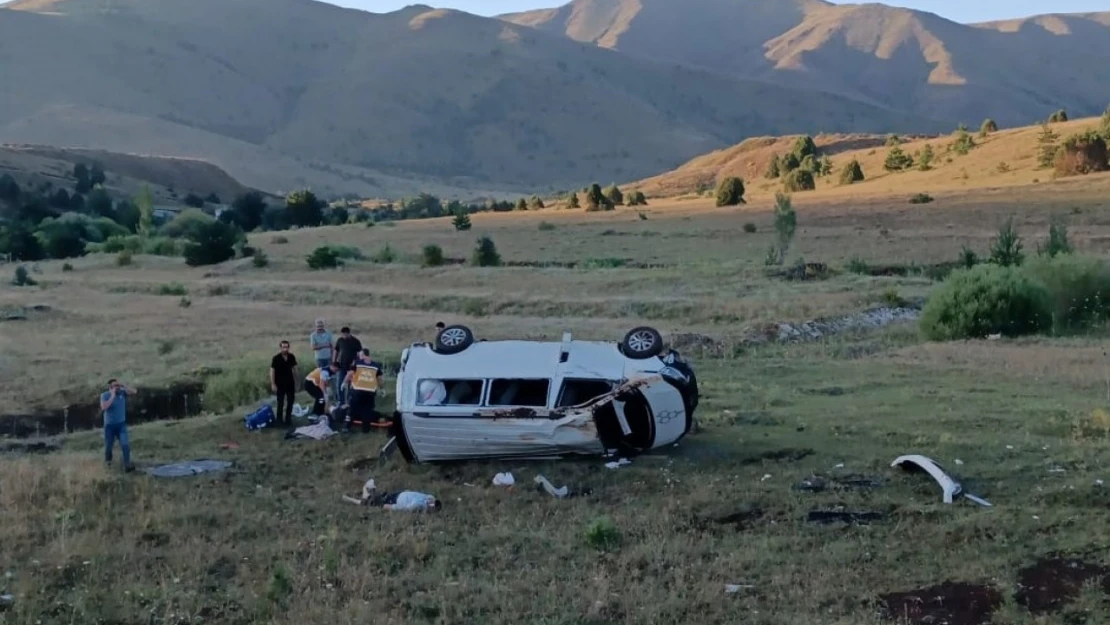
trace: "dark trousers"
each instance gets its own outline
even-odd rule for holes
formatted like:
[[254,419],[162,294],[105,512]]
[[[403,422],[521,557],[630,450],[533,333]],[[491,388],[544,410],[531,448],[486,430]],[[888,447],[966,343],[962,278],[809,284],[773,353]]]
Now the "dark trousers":
[[314,399],[313,414],[317,416],[321,416],[325,414],[326,403],[323,391],[313,382],[307,379],[304,384],[304,390]]
[[296,389],[293,383],[277,385],[276,396],[277,400],[275,417],[279,423],[286,425],[292,425],[292,413],[295,397]]
[[349,392],[350,402],[350,415],[349,420],[359,421],[364,431],[369,429],[371,423],[376,417],[375,408],[376,392],[368,391],[352,390]]

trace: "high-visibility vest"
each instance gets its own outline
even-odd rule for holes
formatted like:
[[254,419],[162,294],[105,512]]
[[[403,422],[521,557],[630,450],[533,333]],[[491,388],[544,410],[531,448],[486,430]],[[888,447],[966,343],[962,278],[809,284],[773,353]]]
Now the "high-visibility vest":
[[380,369],[377,363],[360,361],[355,363],[355,368],[350,382],[352,390],[375,392],[378,390],[379,384]]
[[306,380],[311,381],[319,388],[324,388],[324,381],[330,378],[330,371],[326,372],[321,368],[316,368],[306,376]]

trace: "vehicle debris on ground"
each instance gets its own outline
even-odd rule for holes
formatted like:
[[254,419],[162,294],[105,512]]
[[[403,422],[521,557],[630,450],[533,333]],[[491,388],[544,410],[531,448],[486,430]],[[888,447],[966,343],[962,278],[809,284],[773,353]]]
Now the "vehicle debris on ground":
[[942,499],[945,504],[951,504],[956,496],[961,496],[982,506],[991,507],[991,503],[975,495],[965,491],[960,483],[954,480],[943,468],[930,458],[920,455],[912,454],[898,457],[892,462],[891,467],[900,467],[907,470],[922,470],[929,474],[942,487]]

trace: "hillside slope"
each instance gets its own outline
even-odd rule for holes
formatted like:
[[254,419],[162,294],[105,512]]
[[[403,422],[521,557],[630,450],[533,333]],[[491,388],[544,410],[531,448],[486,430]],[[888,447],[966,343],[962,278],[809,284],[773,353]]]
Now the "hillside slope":
[[[893,173],[885,171],[884,165],[888,152],[885,135],[818,135],[813,138],[820,153],[829,155],[834,165],[833,176],[817,179],[817,189],[801,195],[906,195],[1016,186],[1045,183],[1054,179],[1053,170],[1038,167],[1039,142],[1043,126],[1038,125],[998,131],[984,138],[973,136],[977,145],[964,156],[948,150],[953,135],[902,137],[902,151],[911,156],[930,146],[935,156],[928,172],[915,167],[908,171]],[[764,176],[774,155],[783,155],[791,150],[797,136],[751,138],[735,146],[697,157],[673,171],[625,185],[629,190],[638,189],[650,197],[670,197],[708,191],[723,177],[739,175],[745,182],[749,198],[769,197],[783,188],[781,179],[769,180]],[[1099,118],[1084,118],[1050,125],[1051,130],[1058,135],[1058,144],[1069,135],[1099,127]],[[864,182],[841,186],[838,179],[841,168],[853,159],[858,160],[865,175]],[[1107,178],[1105,173],[1086,179]]]
[[695,155],[754,134],[834,129],[878,131],[937,125],[855,100],[640,60],[497,20],[416,6],[382,16],[304,0],[19,0],[0,9],[0,66],[13,89],[0,98],[0,141],[85,146],[207,158],[249,185],[274,189],[271,170],[284,169],[312,184],[317,171],[331,174],[328,183],[367,194],[388,194],[415,180],[433,179],[451,187],[529,189],[647,175],[670,168]]
[[976,124],[988,115],[1006,126],[1030,123],[1063,106],[1076,116],[1098,114],[1110,100],[1110,67],[1102,61],[1110,55],[1110,13],[1056,15],[975,25],[959,24],[930,13],[875,4],[832,5],[822,0],[683,0],[575,0],[562,8],[501,16],[506,20],[645,58],[703,67],[741,77],[766,79],[779,84],[822,89],[866,101],[945,120]]
[[159,202],[179,204],[181,198],[192,192],[204,197],[214,193],[226,202],[249,190],[223,170],[209,163],[193,159],[153,157],[96,150],[71,150],[45,146],[11,145],[0,145],[0,175],[10,175],[22,187],[46,187],[72,191],[74,184],[73,171],[78,162],[90,166],[96,162],[105,170],[107,179],[105,185],[112,193],[124,196],[135,196],[143,186],[147,186]]

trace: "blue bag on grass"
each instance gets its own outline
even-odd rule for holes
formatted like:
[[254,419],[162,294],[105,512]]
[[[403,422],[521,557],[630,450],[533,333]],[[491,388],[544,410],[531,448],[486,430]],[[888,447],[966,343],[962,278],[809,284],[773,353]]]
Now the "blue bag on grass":
[[264,428],[273,423],[275,416],[274,410],[270,404],[265,404],[245,417],[245,421],[246,429],[251,430],[255,430]]

